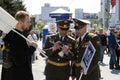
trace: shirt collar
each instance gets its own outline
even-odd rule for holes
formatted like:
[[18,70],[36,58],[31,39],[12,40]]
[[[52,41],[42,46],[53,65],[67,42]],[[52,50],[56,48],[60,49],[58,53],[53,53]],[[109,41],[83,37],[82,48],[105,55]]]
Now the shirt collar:
[[81,41],[82,41],[87,33],[86,31],[81,37]]

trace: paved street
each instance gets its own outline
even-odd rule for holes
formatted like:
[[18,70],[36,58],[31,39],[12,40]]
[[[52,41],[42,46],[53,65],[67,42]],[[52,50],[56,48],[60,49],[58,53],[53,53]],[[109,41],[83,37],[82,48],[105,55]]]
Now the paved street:
[[[120,80],[120,70],[110,70],[108,65],[109,61],[109,56],[107,55],[104,56],[104,62],[103,60],[104,64],[100,64],[101,72],[101,76],[102,76],[101,80]],[[43,75],[45,64],[45,62],[44,57],[43,59],[40,55],[39,58],[39,59],[34,62],[36,63],[33,63],[33,70],[34,80],[44,80],[45,78],[44,73]],[[40,43],[39,47],[41,47],[41,42],[38,42],[39,45]],[[1,70],[1,64],[0,66],[0,72]]]
[[109,68],[109,58],[111,58],[107,55],[104,55],[104,62],[103,60],[104,64],[101,64],[100,67],[101,71],[101,75],[103,79],[100,80],[120,80],[120,70],[113,70],[115,69],[111,70]]

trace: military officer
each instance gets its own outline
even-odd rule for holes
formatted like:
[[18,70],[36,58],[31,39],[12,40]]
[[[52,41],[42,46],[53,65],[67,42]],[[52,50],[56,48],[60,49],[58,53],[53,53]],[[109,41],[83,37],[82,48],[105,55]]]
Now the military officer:
[[47,38],[45,44],[43,48],[46,52],[45,54],[48,56],[47,65],[46,63],[45,72],[46,80],[69,80],[70,72],[70,68],[69,61],[74,58],[74,53],[73,53],[75,41],[72,37],[68,36],[67,33],[69,29],[70,25],[71,22],[72,24],[72,21],[68,20],[61,20],[56,22],[58,27],[57,30],[58,28],[58,33],[56,34],[47,36]]
[[94,55],[88,70],[87,73],[87,75],[83,74],[82,78],[80,79],[83,80],[99,80],[100,78],[100,71],[98,63],[100,55],[100,41],[99,37],[95,34],[93,33],[89,33],[87,30],[87,24],[89,24],[89,22],[84,20],[73,19],[75,27],[74,25],[74,27],[76,31],[76,34],[79,36],[77,40],[76,41],[75,48],[76,48],[75,52],[76,50],[75,55],[75,63],[76,69],[75,67],[76,80],[80,80],[79,79],[81,72],[82,70],[83,72],[83,68],[81,66],[81,64],[80,64],[85,51],[87,46],[89,43],[90,40],[91,42],[95,48],[96,50],[95,55]]

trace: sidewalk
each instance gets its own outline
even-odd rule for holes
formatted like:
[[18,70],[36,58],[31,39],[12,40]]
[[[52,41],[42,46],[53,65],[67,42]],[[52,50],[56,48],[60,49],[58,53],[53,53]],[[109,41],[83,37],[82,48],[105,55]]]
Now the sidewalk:
[[33,72],[34,80],[44,80],[45,78],[44,74],[45,62],[44,58],[40,57],[39,56],[39,60],[36,60],[35,63],[31,64],[33,65]]
[[[44,80],[45,78],[44,73],[45,63],[45,59],[39,55],[39,51],[38,50],[36,51],[38,56],[38,60],[34,61],[36,62],[31,65],[33,65],[32,69],[33,67],[33,72],[34,80]],[[38,41],[37,43],[39,48],[42,49],[42,41]]]
[[116,69],[110,70],[109,67],[109,63],[110,57],[108,55],[104,55],[104,57],[103,64],[100,64],[101,74],[102,79],[100,80],[120,80],[120,70],[114,70]]

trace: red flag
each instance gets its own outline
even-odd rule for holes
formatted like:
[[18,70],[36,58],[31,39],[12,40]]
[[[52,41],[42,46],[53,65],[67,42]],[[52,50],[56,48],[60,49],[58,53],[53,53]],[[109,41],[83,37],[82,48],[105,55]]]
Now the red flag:
[[116,0],[111,0],[112,9],[116,4]]

